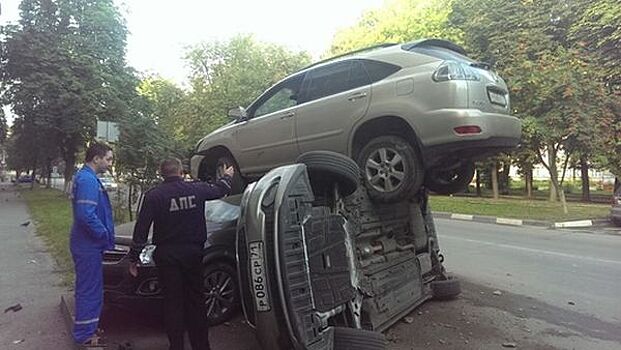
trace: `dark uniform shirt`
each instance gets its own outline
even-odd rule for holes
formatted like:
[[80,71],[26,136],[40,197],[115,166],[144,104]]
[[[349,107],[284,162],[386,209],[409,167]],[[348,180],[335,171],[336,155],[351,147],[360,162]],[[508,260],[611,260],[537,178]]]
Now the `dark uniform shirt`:
[[163,183],[145,193],[143,201],[134,230],[132,247],[129,255],[130,261],[137,262],[139,254],[146,244],[151,223],[153,223],[153,244],[157,246],[197,244],[202,246],[206,239],[205,201],[220,198],[230,193],[231,189],[231,177],[224,176],[213,184],[201,182],[186,182],[180,177],[170,177],[165,179]]

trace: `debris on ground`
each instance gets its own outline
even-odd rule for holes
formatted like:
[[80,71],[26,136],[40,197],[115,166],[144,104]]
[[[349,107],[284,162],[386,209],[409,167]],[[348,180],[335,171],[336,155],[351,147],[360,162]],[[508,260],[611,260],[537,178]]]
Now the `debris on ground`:
[[493,294],[498,296],[502,295],[502,292],[499,290],[495,290],[493,293]]
[[403,322],[409,324],[413,323],[414,322],[414,318],[412,317],[404,317]]
[[575,302],[573,301],[568,301],[568,304],[571,305],[575,305]]
[[15,344],[19,344],[24,342],[26,340],[24,339],[18,339],[20,340],[16,340],[11,343]]
[[16,312],[21,310],[22,308],[21,304],[18,303],[5,309],[4,312],[5,313],[9,312],[10,311]]
[[516,348],[517,346],[517,344],[513,342],[506,342],[502,344],[502,347],[509,348]]
[[25,222],[21,224],[20,225],[20,226],[27,227],[30,223],[30,221],[26,221],[28,222]]

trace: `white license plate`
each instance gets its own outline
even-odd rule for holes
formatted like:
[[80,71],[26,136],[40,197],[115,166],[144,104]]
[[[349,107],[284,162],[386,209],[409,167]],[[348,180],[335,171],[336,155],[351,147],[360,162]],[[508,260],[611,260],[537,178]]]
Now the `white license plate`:
[[503,106],[506,106],[507,102],[506,101],[505,95],[489,91],[489,98],[492,103]]
[[252,282],[252,292],[255,302],[257,311],[261,312],[270,311],[271,309],[267,287],[265,273],[263,242],[258,241],[256,242],[250,242],[249,247],[250,266]]

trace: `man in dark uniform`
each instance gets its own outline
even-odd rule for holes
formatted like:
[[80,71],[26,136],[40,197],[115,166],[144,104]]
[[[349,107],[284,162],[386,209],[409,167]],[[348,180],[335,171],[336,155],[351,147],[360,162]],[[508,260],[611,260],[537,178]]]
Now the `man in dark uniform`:
[[184,182],[182,176],[182,164],[177,158],[163,160],[160,166],[160,172],[164,179],[163,183],[145,193],[134,230],[132,247],[129,254],[130,260],[130,274],[137,277],[137,264],[140,252],[146,244],[150,227],[153,222],[153,244],[157,246],[153,256],[157,267],[164,297],[164,309],[165,325],[169,340],[171,350],[184,350],[184,334],[187,329],[193,350],[204,350],[209,349],[207,321],[204,302],[202,274],[202,253],[206,237],[205,200],[221,198],[231,192],[231,181],[234,171],[232,166],[227,166],[222,177],[213,184],[198,182]]

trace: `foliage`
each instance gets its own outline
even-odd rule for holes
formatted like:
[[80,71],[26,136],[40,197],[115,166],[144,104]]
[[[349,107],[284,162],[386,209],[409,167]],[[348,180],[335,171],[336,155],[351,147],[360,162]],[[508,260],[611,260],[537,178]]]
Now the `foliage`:
[[458,28],[448,26],[448,19],[452,11],[453,0],[386,0],[382,8],[366,11],[356,25],[341,30],[335,36],[329,52],[330,55],[335,55],[381,43],[392,42],[398,43],[427,38],[441,38],[451,40],[458,43],[462,43],[462,32]]

